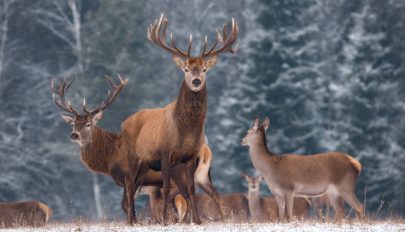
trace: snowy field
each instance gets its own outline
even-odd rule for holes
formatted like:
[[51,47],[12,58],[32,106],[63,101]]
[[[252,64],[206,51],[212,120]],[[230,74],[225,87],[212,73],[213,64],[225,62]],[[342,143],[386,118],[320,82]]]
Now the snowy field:
[[397,222],[387,221],[385,222],[361,223],[349,223],[336,224],[330,223],[308,222],[279,223],[257,224],[232,224],[216,223],[204,224],[200,226],[194,225],[173,225],[165,227],[153,225],[154,226],[141,226],[139,225],[131,227],[127,226],[123,223],[102,223],[96,224],[79,222],[81,223],[57,224],[50,224],[46,227],[33,229],[34,228],[6,229],[0,231],[12,232],[13,231],[24,232],[39,231],[37,232],[48,231],[72,231],[76,232],[88,231],[95,232],[112,231],[117,232],[121,231],[126,232],[126,231],[147,232],[151,231],[168,232],[186,231],[205,232],[211,231],[232,232],[249,232],[272,231],[313,231],[317,232],[334,231],[383,231],[387,232],[398,231],[405,231],[405,222]]

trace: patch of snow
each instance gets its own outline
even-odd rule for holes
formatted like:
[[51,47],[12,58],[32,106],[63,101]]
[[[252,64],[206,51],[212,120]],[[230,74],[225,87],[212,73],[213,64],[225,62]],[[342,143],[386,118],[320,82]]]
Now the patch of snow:
[[405,223],[392,222],[358,223],[343,223],[339,224],[329,223],[322,223],[313,221],[313,222],[272,223],[254,224],[243,223],[245,224],[221,223],[211,223],[200,225],[187,225],[179,224],[166,226],[166,227],[158,225],[150,225],[146,226],[142,225],[128,226],[122,223],[109,223],[91,224],[82,223],[60,224],[51,224],[43,228],[34,228],[8,229],[7,232],[27,232],[36,231],[40,232],[47,231],[87,231],[91,232],[116,231],[127,232],[131,231],[136,232],[155,232],[153,231],[166,232],[189,231],[195,232],[212,231],[241,232],[245,232],[278,231],[313,231],[317,232],[332,231],[405,231]]

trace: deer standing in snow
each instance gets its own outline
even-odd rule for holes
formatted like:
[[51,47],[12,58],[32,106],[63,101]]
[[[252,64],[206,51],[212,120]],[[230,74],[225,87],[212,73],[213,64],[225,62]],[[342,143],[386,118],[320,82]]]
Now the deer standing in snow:
[[[242,175],[245,179],[248,184],[248,198],[250,217],[253,222],[273,222],[277,221],[278,217],[278,210],[276,201],[274,197],[260,197],[260,184],[263,180],[263,176],[252,177],[242,173]],[[293,216],[303,219],[307,218],[309,209],[309,204],[308,200],[304,198],[299,197],[294,199]]]
[[[196,206],[194,196],[195,192],[194,175],[196,167],[195,162],[198,157],[198,153],[204,142],[204,126],[207,109],[207,99],[206,76],[207,71],[215,66],[219,54],[226,52],[235,53],[233,46],[237,39],[238,28],[236,23],[232,21],[231,32],[228,36],[226,26],[223,27],[222,37],[219,31],[217,39],[211,47],[207,49],[207,37],[200,57],[191,57],[192,36],[189,42],[187,51],[183,51],[176,46],[173,36],[171,34],[171,45],[166,44],[166,29],[168,22],[167,18],[163,15],[148,28],[148,39],[173,55],[174,62],[184,73],[184,79],[177,99],[165,107],[156,109],[145,109],[134,114],[122,123],[122,132],[128,143],[132,152],[140,159],[137,170],[137,177],[140,183],[146,167],[162,172],[164,205],[163,212],[163,220],[166,225],[166,213],[170,188],[170,179],[174,180],[177,186],[181,185],[178,175],[173,175],[173,168],[180,163],[185,164],[186,182],[187,189],[181,193],[189,203],[193,221],[197,224],[201,223]],[[218,43],[222,45],[217,48]]]
[[[51,89],[53,94],[53,98],[56,105],[67,113],[62,115],[63,120],[67,123],[71,124],[73,129],[70,135],[70,139],[79,145],[80,151],[80,156],[83,163],[87,168],[96,172],[111,176],[117,184],[124,187],[124,193],[122,201],[122,206],[127,213],[127,222],[131,224],[135,216],[134,203],[135,190],[134,185],[136,173],[134,173],[134,167],[137,160],[136,156],[130,157],[126,144],[123,142],[121,134],[116,134],[105,130],[99,127],[96,123],[103,117],[103,112],[108,106],[112,104],[115,99],[127,83],[127,80],[123,80],[119,75],[120,84],[115,84],[111,78],[106,77],[107,81],[113,86],[113,93],[109,94],[108,98],[93,110],[89,110],[86,106],[86,101],[83,99],[83,109],[84,113],[80,113],[72,107],[71,102],[66,100],[65,95],[74,80],[69,81],[61,80],[57,88],[52,80]],[[59,99],[55,99],[57,95]]]
[[306,156],[291,154],[287,154],[280,156],[274,154],[268,149],[266,141],[266,132],[271,121],[266,117],[263,123],[259,126],[259,117],[254,120],[252,128],[248,130],[247,135],[242,139],[241,144],[249,147],[250,157],[254,166],[264,178],[267,185],[275,197],[278,207],[278,216],[279,220],[283,220],[285,209],[287,213],[287,220],[292,219],[293,203],[294,196],[303,197],[316,197],[326,194],[330,200],[335,210],[335,219],[339,221],[342,217],[342,210],[339,203],[338,205],[339,197],[343,198],[349,205],[355,209],[359,217],[363,219],[363,207],[355,195],[355,188],[356,180],[363,166],[354,158],[346,154],[338,152],[328,152]]

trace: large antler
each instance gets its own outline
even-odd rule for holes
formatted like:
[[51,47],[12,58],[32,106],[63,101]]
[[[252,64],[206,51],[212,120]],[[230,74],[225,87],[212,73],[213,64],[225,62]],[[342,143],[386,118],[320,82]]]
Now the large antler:
[[[204,46],[201,54],[201,58],[207,58],[205,57],[215,56],[223,52],[228,52],[235,53],[237,48],[238,44],[236,44],[235,48],[232,48],[237,39],[238,33],[238,26],[234,19],[232,17],[232,26],[231,33],[228,38],[227,31],[227,27],[226,23],[223,27],[223,30],[222,37],[219,31],[217,29],[217,38],[216,40],[210,49],[206,52],[207,44],[207,35],[205,38]],[[223,45],[219,48],[215,50],[219,41]]]
[[107,100],[103,101],[99,106],[92,110],[88,110],[86,107],[86,101],[87,100],[83,99],[83,110],[86,114],[91,115],[92,115],[101,111],[108,107],[115,99],[118,94],[123,88],[127,83],[128,81],[127,79],[123,80],[119,74],[118,73],[118,77],[120,81],[120,83],[119,84],[115,84],[111,77],[105,76],[105,77],[108,83],[110,83],[113,88],[113,92],[112,95],[110,91],[108,91],[108,96]]
[[[73,109],[71,105],[70,101],[66,102],[65,95],[65,94],[71,85],[73,83],[74,79],[69,80],[71,81],[61,80],[59,82],[59,87],[57,88],[56,89],[53,80],[52,80],[51,84],[51,88],[53,99],[53,100],[57,106],[63,110],[68,111],[66,112],[72,113],[76,115],[78,115],[78,112]],[[57,99],[56,101],[55,95],[56,93],[59,97],[58,101]]]
[[[182,57],[190,58],[191,56],[190,55],[192,43],[192,36],[190,33],[190,38],[187,52],[181,50],[176,46],[172,32],[170,35],[171,45],[171,47],[167,45],[166,40],[166,32],[168,21],[168,19],[164,16],[163,12],[159,20],[155,20],[154,24],[151,24],[148,29],[147,36],[148,34],[148,39],[164,49],[174,54],[175,55]],[[162,30],[162,26],[163,24],[163,28]],[[160,38],[163,37],[163,39]]]

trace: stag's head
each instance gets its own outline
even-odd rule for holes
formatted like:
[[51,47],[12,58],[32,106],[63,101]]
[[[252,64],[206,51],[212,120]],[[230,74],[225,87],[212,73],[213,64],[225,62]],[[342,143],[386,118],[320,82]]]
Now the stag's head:
[[[98,121],[102,118],[103,110],[107,108],[115,99],[118,94],[123,88],[127,83],[127,79],[124,80],[118,75],[120,82],[119,84],[115,84],[113,80],[109,77],[106,77],[107,81],[113,86],[113,93],[108,92],[108,96],[107,100],[103,101],[99,106],[94,109],[90,110],[86,107],[86,101],[87,100],[83,99],[83,112],[85,113],[80,113],[72,107],[70,101],[66,101],[65,95],[69,88],[73,82],[73,79],[69,81],[64,80],[60,80],[58,87],[55,86],[53,80],[51,83],[51,90],[53,94],[53,99],[56,105],[67,113],[62,114],[62,117],[65,122],[72,125],[72,131],[70,135],[70,139],[74,142],[79,144],[82,147],[89,145],[92,141],[92,133]],[[59,99],[55,96],[57,95]]]
[[261,125],[259,125],[259,119],[257,116],[255,120],[254,120],[252,128],[250,128],[247,132],[246,136],[242,139],[241,144],[244,146],[251,146],[258,142],[258,141],[261,142],[266,139],[265,134],[265,133],[268,128],[270,124],[270,121],[268,117],[266,117]]
[[[224,24],[222,34],[217,30],[217,38],[210,48],[207,48],[207,35],[205,38],[203,49],[199,57],[195,57],[191,56],[192,42],[192,34],[190,37],[187,51],[183,51],[176,46],[173,34],[170,35],[170,45],[167,44],[166,39],[166,30],[168,22],[167,18],[162,14],[160,19],[155,21],[148,29],[148,39],[159,46],[173,54],[173,59],[176,64],[184,73],[184,80],[190,90],[194,92],[198,92],[205,86],[206,78],[206,72],[215,66],[219,54],[225,52],[235,53],[236,49],[233,46],[237,40],[238,26],[236,22],[232,18],[232,26],[230,35],[227,34],[227,26]],[[218,49],[217,47],[218,43],[222,45]]]
[[248,188],[250,193],[257,192],[261,191],[260,190],[260,184],[263,180],[263,177],[261,175],[256,177],[252,177],[244,173],[242,173],[242,175],[245,179],[248,184]]

